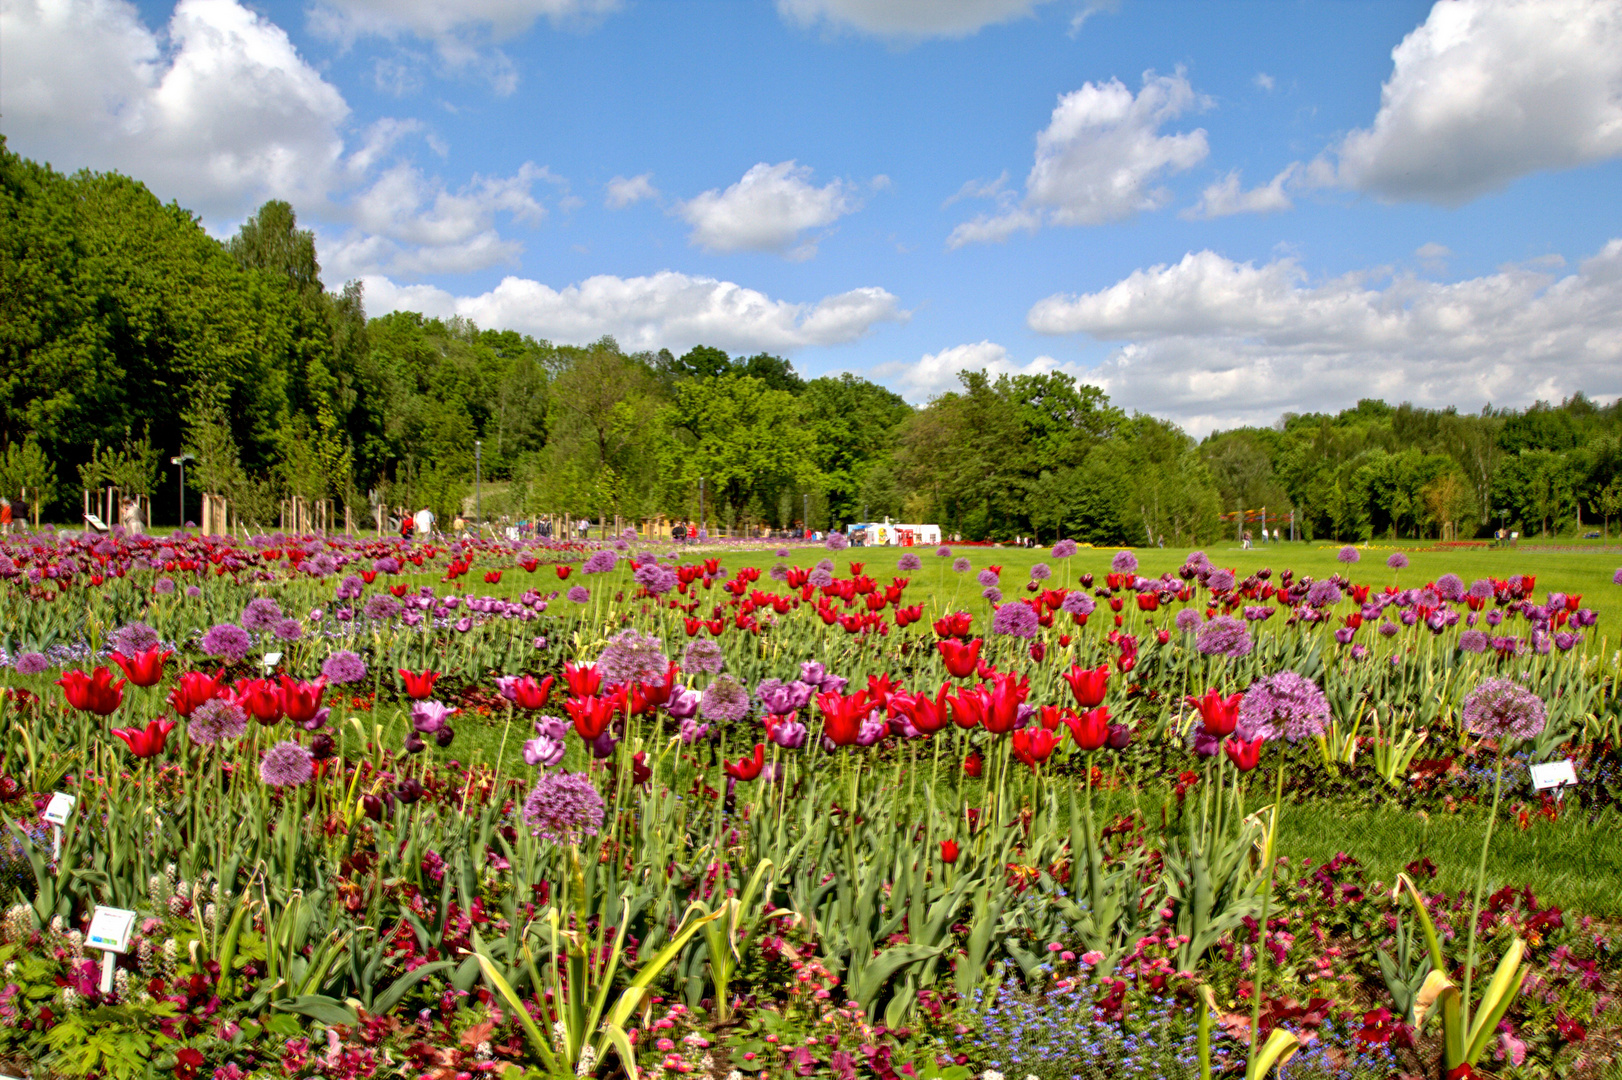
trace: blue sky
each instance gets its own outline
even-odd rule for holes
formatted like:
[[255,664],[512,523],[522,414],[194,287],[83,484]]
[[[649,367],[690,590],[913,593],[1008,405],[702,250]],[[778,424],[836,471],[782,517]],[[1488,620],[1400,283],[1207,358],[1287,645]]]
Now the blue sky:
[[16,151],[68,168],[122,169],[197,211],[222,236],[267,197],[287,197],[317,234],[327,283],[363,279],[370,313],[411,308],[578,343],[612,332],[627,348],[717,346],[787,355],[807,375],[855,370],[920,402],[954,385],[957,369],[1062,370],[1104,386],[1119,403],[1174,419],[1196,432],[1350,404],[1362,395],[1473,409],[1585,392],[1609,400],[1622,390],[1622,12],[1614,2],[1223,3],[1057,0],[467,0],[341,0],[244,6],[233,0],[0,0],[0,127]]

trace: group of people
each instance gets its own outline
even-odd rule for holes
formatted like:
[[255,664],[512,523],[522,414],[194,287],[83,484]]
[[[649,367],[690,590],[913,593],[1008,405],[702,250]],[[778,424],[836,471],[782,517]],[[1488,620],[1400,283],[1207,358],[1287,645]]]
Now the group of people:
[[[1278,528],[1273,529],[1270,537],[1267,529],[1263,527],[1260,531],[1260,541],[1264,543],[1269,542],[1277,543],[1281,541]],[[1242,533],[1242,549],[1248,550],[1253,547],[1253,535],[1251,531],[1247,530]]]

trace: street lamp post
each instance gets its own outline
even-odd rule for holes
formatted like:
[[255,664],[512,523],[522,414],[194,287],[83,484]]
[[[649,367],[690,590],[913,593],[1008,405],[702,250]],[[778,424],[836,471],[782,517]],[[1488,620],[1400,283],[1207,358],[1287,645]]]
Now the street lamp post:
[[177,528],[184,528],[185,523],[184,504],[184,466],[187,461],[195,460],[194,456],[188,453],[183,453],[170,459],[171,463],[179,466],[179,516],[177,522]]

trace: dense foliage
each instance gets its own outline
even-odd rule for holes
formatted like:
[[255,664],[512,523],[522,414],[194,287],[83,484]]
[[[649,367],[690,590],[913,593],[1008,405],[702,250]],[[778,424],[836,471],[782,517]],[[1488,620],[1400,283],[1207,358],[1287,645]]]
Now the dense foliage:
[[[935,522],[968,538],[1067,535],[1098,543],[1195,544],[1238,531],[1233,512],[1268,510],[1268,525],[1308,537],[1479,535],[1503,525],[1531,535],[1610,525],[1619,512],[1622,412],[1577,398],[1558,406],[1467,415],[1366,401],[1338,415],[1287,416],[1273,428],[1221,432],[1198,444],[1171,423],[1115,408],[1103,392],[1060,373],[1008,376],[963,372],[960,386],[916,410],[890,391],[851,374],[805,380],[777,356],[731,357],[717,348],[627,354],[610,338],[574,346],[402,312],[367,320],[358,283],[327,290],[312,241],[285,203],[269,202],[226,243],[210,237],[195,216],[120,174],[61,174],[11,153],[0,141],[0,491],[40,492],[47,516],[77,520],[78,489],[110,484],[140,495],[175,490],[171,455],[195,455],[187,517],[197,517],[199,488],[225,494],[245,522],[275,525],[281,497],[330,498],[369,525],[373,506],[431,505],[448,522],[471,492],[475,471],[497,485],[480,506],[488,514],[698,518],[701,478],[709,525],[821,528],[880,517]],[[158,498],[156,520],[174,521],[174,499]]]

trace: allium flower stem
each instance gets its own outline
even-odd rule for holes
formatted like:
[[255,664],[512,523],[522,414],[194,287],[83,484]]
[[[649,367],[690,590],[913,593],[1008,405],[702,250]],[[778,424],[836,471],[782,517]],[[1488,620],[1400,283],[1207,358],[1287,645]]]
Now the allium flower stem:
[[1503,766],[1507,740],[1500,738],[1495,772],[1494,795],[1491,811],[1487,822],[1478,869],[1467,940],[1467,949],[1461,1002],[1462,1026],[1465,1031],[1470,1031],[1472,974],[1476,963],[1477,928],[1489,849],[1500,801]]
[[1263,893],[1252,987],[1252,1005],[1247,1056],[1247,1080],[1259,1080],[1250,1072],[1254,1067],[1262,997],[1262,980],[1267,952],[1266,945],[1268,917],[1275,873],[1276,855],[1275,845],[1279,818],[1281,814],[1285,767],[1284,752],[1281,748],[1278,765],[1274,804],[1264,850],[1267,872]]

